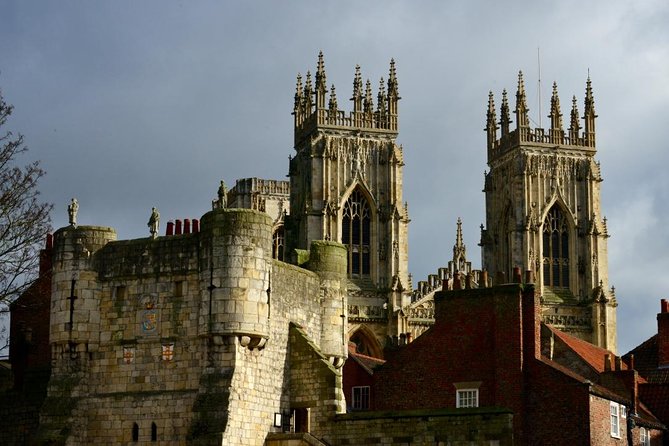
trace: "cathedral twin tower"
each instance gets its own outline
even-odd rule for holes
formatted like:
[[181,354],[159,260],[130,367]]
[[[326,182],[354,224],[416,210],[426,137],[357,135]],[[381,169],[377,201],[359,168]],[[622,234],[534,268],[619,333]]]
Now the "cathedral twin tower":
[[514,114],[517,128],[510,130],[510,112],[506,90],[502,94],[499,122],[496,117],[493,94],[489,95],[486,130],[489,172],[485,174],[486,226],[481,235],[483,269],[509,275],[514,267],[533,271],[541,294],[543,320],[594,344],[615,351],[616,347],[616,301],[613,289],[608,290],[607,231],[606,219],[601,217],[600,186],[602,179],[599,163],[595,159],[595,110],[590,78],[586,86],[583,128],[580,121],[575,96],[572,102],[569,130],[564,130],[556,84],[553,84],[550,113],[551,129],[530,128],[523,76],[519,73]]
[[[557,88],[554,83],[549,117],[551,125],[549,130],[530,127],[524,82],[519,74],[515,108],[515,129],[511,129],[511,112],[506,91],[502,93],[499,121],[492,92],[489,97],[486,129],[489,172],[485,173],[486,223],[481,232],[482,263],[496,283],[510,280],[514,267],[532,271],[540,294],[544,321],[604,348],[616,350],[616,301],[613,289],[608,290],[607,229],[600,207],[600,184],[602,180],[599,164],[595,159],[595,113],[591,82],[587,81],[584,116],[580,118],[575,97],[572,105],[568,130],[564,129]],[[408,324],[403,312],[411,302],[411,285],[408,270],[408,211],[402,197],[403,173],[403,148],[397,144],[399,91],[394,61],[391,61],[387,82],[381,79],[375,105],[370,81],[363,87],[359,66],[355,71],[352,96],[353,112],[340,111],[334,84],[328,89],[322,52],[319,56],[313,85],[309,72],[304,80],[298,75],[293,114],[295,155],[290,160],[290,212],[285,224],[287,252],[308,248],[312,240],[333,240],[346,245],[348,254],[349,336],[360,343],[359,348],[370,353],[381,347],[383,339],[401,334]]]

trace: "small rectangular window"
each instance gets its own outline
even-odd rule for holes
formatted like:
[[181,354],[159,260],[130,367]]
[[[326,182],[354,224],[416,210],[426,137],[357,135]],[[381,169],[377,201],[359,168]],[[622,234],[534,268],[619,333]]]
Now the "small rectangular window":
[[615,438],[620,438],[620,422],[619,413],[620,415],[619,409],[620,407],[618,403],[610,402],[610,416],[611,432],[611,436]]
[[127,296],[127,290],[126,286],[117,286],[115,290],[115,298],[118,299],[125,299]]
[[478,389],[463,389],[457,390],[456,401],[456,408],[473,408],[479,406],[478,397]]
[[183,297],[185,292],[185,281],[177,281],[175,282],[175,286],[174,293],[175,297]]
[[352,410],[364,410],[369,409],[370,391],[370,386],[356,386],[352,388]]

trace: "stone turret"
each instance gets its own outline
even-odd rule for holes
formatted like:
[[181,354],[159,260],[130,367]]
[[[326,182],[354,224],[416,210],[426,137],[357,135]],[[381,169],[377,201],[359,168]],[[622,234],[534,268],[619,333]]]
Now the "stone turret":
[[58,364],[59,359],[83,357],[85,353],[97,350],[99,343],[100,319],[100,289],[95,268],[95,253],[109,242],[116,239],[116,233],[113,228],[94,226],[72,226],[59,229],[54,235],[53,284],[50,340],[52,347],[52,357]]
[[201,247],[202,261],[200,273],[203,294],[199,322],[199,333],[213,336],[215,342],[222,337],[236,336],[242,346],[252,348],[262,348],[269,337],[269,310],[268,291],[270,278],[272,247],[272,218],[262,212],[243,209],[216,209],[204,215],[201,220]]
[[320,346],[323,353],[330,358],[332,364],[338,367],[342,364],[348,353],[346,336],[347,332],[346,314],[347,300],[345,284],[347,267],[347,254],[346,247],[340,243],[324,241],[314,241],[311,245],[309,261],[309,268],[319,275],[321,286],[321,311],[322,329]]

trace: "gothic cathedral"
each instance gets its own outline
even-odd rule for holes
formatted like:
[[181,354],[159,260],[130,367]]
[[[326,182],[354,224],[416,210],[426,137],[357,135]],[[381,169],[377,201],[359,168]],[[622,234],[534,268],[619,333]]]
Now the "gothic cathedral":
[[376,97],[376,108],[369,79],[364,87],[359,67],[356,67],[352,94],[353,112],[340,111],[334,84],[328,89],[322,52],[320,53],[313,85],[309,71],[304,83],[298,74],[294,108],[294,147],[296,152],[290,161],[290,212],[285,223],[287,253],[307,250],[313,240],[330,240],[342,243],[348,250],[348,333],[359,352],[382,358],[385,339],[396,340],[403,332],[400,309],[409,303],[411,290],[408,274],[408,246],[407,237],[409,220],[407,206],[402,200],[403,148],[395,143],[398,132],[398,85],[394,64],[391,60],[387,83],[381,79]]
[[543,321],[603,348],[616,351],[616,301],[614,289],[608,289],[607,243],[608,236],[606,219],[602,217],[600,197],[601,170],[596,158],[595,112],[591,81],[587,80],[582,126],[574,96],[571,110],[569,130],[564,130],[556,84],[553,84],[550,113],[550,129],[531,128],[522,73],[519,73],[514,114],[516,122],[515,130],[511,130],[510,109],[505,89],[502,94],[499,122],[497,118],[493,95],[490,91],[487,115],[487,160],[490,170],[485,174],[486,226],[481,228],[482,266],[500,281],[510,277],[515,266],[533,273],[541,296]]

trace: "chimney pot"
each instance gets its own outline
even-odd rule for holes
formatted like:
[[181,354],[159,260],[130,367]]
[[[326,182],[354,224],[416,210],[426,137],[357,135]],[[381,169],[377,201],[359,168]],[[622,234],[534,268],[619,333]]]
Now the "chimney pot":
[[178,218],[175,222],[175,235],[181,235],[182,233],[182,221],[179,219]]
[[522,276],[521,275],[521,271],[520,267],[516,266],[513,270],[513,279],[514,283],[521,283]]
[[184,219],[183,224],[184,222],[183,233],[186,234],[190,234],[191,230],[191,223],[190,219]]
[[195,233],[199,233],[199,220],[197,219],[193,219],[192,222],[192,232]]
[[166,228],[166,236],[170,236],[174,235],[174,223],[171,219],[170,221],[168,221]]
[[615,370],[617,371],[621,371],[622,369],[622,358],[619,356],[614,356],[615,366]]
[[458,272],[457,271],[454,275],[453,282],[453,290],[458,290],[462,289],[461,278],[461,274]]
[[481,279],[480,277],[481,284],[478,285],[482,288],[486,288],[489,287],[488,280],[488,274],[487,270],[483,270],[481,273]]
[[604,370],[607,371],[611,371],[611,355],[607,353],[606,355],[605,353],[604,364]]

